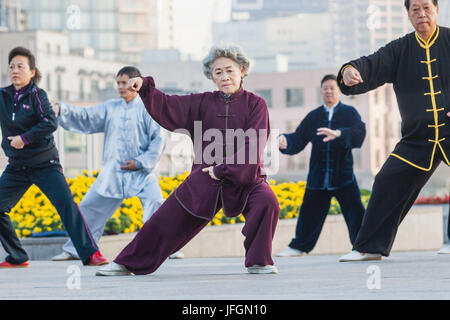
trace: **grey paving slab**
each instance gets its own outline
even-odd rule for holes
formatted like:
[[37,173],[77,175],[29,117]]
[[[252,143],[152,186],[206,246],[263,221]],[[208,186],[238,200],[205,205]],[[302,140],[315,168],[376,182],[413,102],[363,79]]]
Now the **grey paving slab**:
[[95,277],[96,267],[84,267],[78,262],[32,261],[31,268],[21,269],[0,269],[0,299],[60,299],[107,300],[111,299],[156,300],[302,300],[317,299],[321,300],[348,299],[364,300],[393,299],[407,300],[450,299],[450,255],[438,255],[434,252],[408,252],[404,253],[394,253],[388,258],[375,262],[341,263],[337,262],[338,256],[311,256],[292,258],[274,258],[280,273],[275,275],[250,275],[243,266],[244,258],[225,258],[168,260],[153,275],[118,277]]

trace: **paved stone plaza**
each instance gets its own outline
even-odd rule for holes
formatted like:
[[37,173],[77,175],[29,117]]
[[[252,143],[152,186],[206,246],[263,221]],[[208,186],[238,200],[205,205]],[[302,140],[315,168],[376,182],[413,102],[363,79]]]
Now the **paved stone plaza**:
[[112,277],[95,277],[96,267],[82,267],[80,262],[32,261],[29,269],[0,269],[0,299],[93,299],[106,300],[113,299],[198,300],[264,300],[357,299],[450,299],[450,255],[438,255],[434,252],[407,252],[405,253],[393,253],[390,257],[378,262],[337,263],[338,256],[310,256],[294,258],[274,258],[280,273],[275,275],[249,275],[243,265],[243,258],[186,259],[182,260],[167,260],[155,274],[144,276]]

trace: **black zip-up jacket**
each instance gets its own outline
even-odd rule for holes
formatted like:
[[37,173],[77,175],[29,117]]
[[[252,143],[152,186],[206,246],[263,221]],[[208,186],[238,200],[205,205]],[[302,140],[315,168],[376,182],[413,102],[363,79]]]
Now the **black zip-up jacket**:
[[[348,95],[362,94],[375,89],[387,83],[392,83],[396,96],[401,117],[401,139],[390,155],[417,169],[426,172],[432,171],[435,158],[439,158],[450,167],[450,119],[447,115],[450,110],[450,28],[437,26],[432,36],[425,42],[415,31],[389,43],[371,55],[357,59],[345,64],[341,69],[337,79],[343,94]],[[350,65],[354,67],[359,71],[364,82],[348,88],[343,81],[343,70]]]
[[[312,111],[305,117],[294,133],[284,134],[288,142],[286,150],[280,150],[282,154],[294,155],[300,152],[311,142],[312,147],[309,172],[307,180],[307,188],[314,190],[335,190],[340,188],[355,181],[353,169],[353,163],[352,148],[361,148],[366,134],[365,124],[361,119],[360,115],[354,107],[340,103],[335,108],[331,121],[328,118],[328,112],[326,112],[323,105]],[[329,128],[333,130],[339,129],[341,132],[341,136],[334,140],[327,142],[323,142],[324,135],[317,136],[317,129],[322,127]]]
[[[11,165],[18,166],[27,166],[32,167],[50,161],[58,160],[58,152],[54,142],[53,132],[57,130],[58,124],[55,114],[49,102],[46,92],[32,82],[16,104],[14,97],[14,90],[13,85],[0,89],[0,121],[2,133],[2,147]],[[16,149],[11,146],[11,141],[7,138],[20,135],[25,144],[24,149]]]

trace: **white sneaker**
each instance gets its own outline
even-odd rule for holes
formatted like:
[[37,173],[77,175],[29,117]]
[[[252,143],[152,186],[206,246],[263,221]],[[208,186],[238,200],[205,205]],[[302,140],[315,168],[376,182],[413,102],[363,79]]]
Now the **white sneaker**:
[[184,254],[180,251],[178,251],[169,256],[169,259],[182,259],[184,258]]
[[275,266],[271,265],[262,266],[258,265],[253,265],[255,266],[248,267],[247,269],[250,274],[276,274],[278,273],[278,269]]
[[80,260],[79,258],[75,257],[68,253],[64,251],[62,253],[51,258],[53,259],[50,260],[55,261],[63,261],[76,260]]
[[446,245],[437,252],[439,254],[450,254],[450,245]]
[[280,253],[276,254],[277,257],[294,257],[301,256],[305,255],[305,252],[300,251],[300,250],[289,247],[286,250]]
[[382,258],[381,254],[361,253],[357,251],[354,250],[349,253],[340,257],[338,262],[345,262],[360,261],[364,261],[381,260]]
[[97,270],[96,275],[97,276],[121,276],[132,275],[132,274],[125,266],[117,264],[113,262]]

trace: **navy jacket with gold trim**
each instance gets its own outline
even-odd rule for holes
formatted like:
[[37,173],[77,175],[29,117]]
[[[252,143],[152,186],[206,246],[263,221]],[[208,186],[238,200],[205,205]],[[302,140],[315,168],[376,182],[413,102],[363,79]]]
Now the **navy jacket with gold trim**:
[[[386,45],[373,54],[350,62],[344,65],[338,75],[338,82],[343,93],[347,95],[352,95],[365,93],[387,83],[392,83],[396,94],[402,120],[402,138],[391,155],[423,171],[431,171],[434,158],[439,157],[450,166],[450,118],[446,115],[450,110],[450,29],[438,26],[428,41],[422,40],[417,33],[411,33]],[[347,65],[352,65],[359,71],[364,82],[352,87],[347,87],[342,80],[343,71]]]

